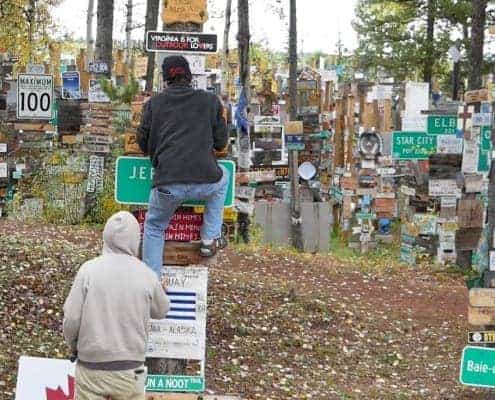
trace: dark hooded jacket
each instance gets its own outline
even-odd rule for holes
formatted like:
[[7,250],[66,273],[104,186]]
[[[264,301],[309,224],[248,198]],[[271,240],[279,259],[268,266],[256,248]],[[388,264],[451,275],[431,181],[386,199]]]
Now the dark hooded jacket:
[[197,184],[218,182],[222,176],[222,172],[218,165],[214,155],[214,150],[220,150],[224,149],[228,141],[227,125],[223,117],[223,106],[216,95],[200,90],[196,90],[187,85],[179,84],[173,84],[167,88],[160,94],[150,99],[144,106],[141,124],[138,130],[137,139],[140,147],[145,154],[149,155],[154,168],[153,187],[176,183]]

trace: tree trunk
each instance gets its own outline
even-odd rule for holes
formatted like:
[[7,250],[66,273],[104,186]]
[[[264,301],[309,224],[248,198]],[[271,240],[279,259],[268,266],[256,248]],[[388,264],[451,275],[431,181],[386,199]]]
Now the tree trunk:
[[250,59],[249,61],[250,45],[249,14],[249,0],[238,0],[238,36],[237,34],[239,57],[239,72],[241,85],[245,91],[249,103],[250,96],[249,89]]
[[97,33],[95,51],[97,60],[102,61],[108,64],[108,71],[107,76],[111,77],[113,64],[112,63],[113,59],[112,55],[113,47],[113,24],[114,0],[98,0],[97,15]]
[[230,95],[230,88],[228,87],[229,77],[229,52],[229,38],[231,23],[232,0],[227,0],[225,15],[225,24],[223,42],[223,47],[222,70],[222,83],[221,85],[223,94],[227,96],[227,100]]
[[87,47],[87,58],[86,69],[89,70],[89,63],[94,61],[94,45],[93,28],[94,6],[94,0],[88,0],[87,19],[86,43]]
[[[291,181],[291,232],[292,246],[301,252],[303,248],[301,218],[301,209],[299,187],[298,162],[298,151],[291,150],[289,153],[289,165]],[[289,54],[289,86],[290,108],[289,110],[290,120],[295,121],[297,118],[297,67],[298,63],[297,48],[297,9],[296,0],[290,0]]]
[[436,0],[428,0],[427,7],[427,27],[426,44],[425,51],[426,51],[423,68],[423,80],[430,84],[430,91],[431,89],[432,78],[433,70],[433,65],[435,61],[433,53],[434,51],[434,31],[436,11]]
[[469,65],[471,66],[469,80],[469,89],[472,90],[480,89],[482,85],[483,56],[484,38],[484,33],[486,18],[486,14],[487,0],[472,0],[473,11],[471,33],[471,47]]
[[132,31],[133,9],[133,0],[127,0],[126,9],[127,9],[126,18],[126,24],[125,28],[126,36],[126,44],[125,61],[127,66],[131,66],[132,50],[132,37],[131,39]]
[[[160,4],[160,0],[147,0],[146,16],[145,25],[145,33],[144,42],[146,45],[146,32],[156,30],[158,25],[159,8]],[[146,92],[153,92],[154,75],[155,67],[155,52],[148,52],[148,61],[146,75]]]

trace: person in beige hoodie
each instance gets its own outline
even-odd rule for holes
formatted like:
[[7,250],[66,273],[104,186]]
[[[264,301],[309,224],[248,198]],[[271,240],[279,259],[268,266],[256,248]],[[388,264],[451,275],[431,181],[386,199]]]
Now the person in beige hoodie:
[[63,332],[65,340],[78,359],[76,369],[76,400],[83,400],[138,400],[145,399],[146,370],[144,365],[150,318],[157,319],[164,319],[169,309],[169,303],[164,290],[155,273],[137,258],[140,241],[140,229],[137,220],[129,212],[119,212],[111,217],[106,223],[103,234],[103,252],[101,256],[89,261],[82,265],[77,274],[64,306]]

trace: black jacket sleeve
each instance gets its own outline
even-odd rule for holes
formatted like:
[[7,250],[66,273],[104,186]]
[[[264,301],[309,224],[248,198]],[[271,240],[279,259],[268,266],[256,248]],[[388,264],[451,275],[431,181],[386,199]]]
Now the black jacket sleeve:
[[137,131],[137,141],[141,150],[145,155],[149,155],[149,150],[148,145],[149,137],[151,129],[152,121],[152,114],[151,99],[144,104],[142,114],[141,123]]
[[215,95],[215,109],[214,120],[212,124],[213,130],[214,146],[215,150],[220,151],[224,149],[227,145],[228,141],[228,130],[226,122],[223,115],[223,106],[219,99]]

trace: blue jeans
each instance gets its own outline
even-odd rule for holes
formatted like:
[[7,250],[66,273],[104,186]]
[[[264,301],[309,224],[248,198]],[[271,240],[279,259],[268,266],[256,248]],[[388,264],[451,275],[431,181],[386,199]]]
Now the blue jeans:
[[153,188],[150,194],[149,206],[144,225],[143,250],[143,261],[161,278],[162,272],[165,237],[165,232],[176,210],[185,200],[199,200],[206,201],[203,224],[201,231],[201,240],[213,240],[221,237],[223,218],[223,211],[229,183],[229,171],[222,166],[223,176],[219,182],[210,184],[170,184]]

